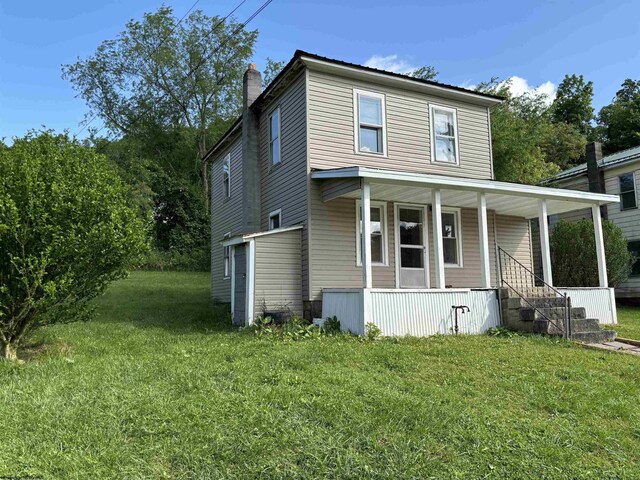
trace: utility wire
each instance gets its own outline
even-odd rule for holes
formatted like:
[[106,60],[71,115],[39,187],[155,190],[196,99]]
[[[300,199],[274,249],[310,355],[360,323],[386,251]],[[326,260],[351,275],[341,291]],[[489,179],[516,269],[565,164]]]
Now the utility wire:
[[[196,0],[183,16],[179,20],[172,28],[165,38],[164,37],[151,54],[152,55],[158,52],[160,48],[171,36],[177,28],[187,16],[196,6],[201,0]],[[96,112],[89,121],[85,123],[79,131],[74,134],[74,137],[76,137],[86,129],[98,116],[99,112]]]

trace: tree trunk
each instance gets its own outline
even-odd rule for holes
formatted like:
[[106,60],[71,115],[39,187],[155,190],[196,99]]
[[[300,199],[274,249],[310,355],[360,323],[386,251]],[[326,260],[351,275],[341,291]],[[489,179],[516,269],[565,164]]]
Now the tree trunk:
[[12,343],[8,342],[4,342],[0,344],[0,359],[4,359],[10,361],[14,361],[14,362],[18,360],[17,353],[15,347]]

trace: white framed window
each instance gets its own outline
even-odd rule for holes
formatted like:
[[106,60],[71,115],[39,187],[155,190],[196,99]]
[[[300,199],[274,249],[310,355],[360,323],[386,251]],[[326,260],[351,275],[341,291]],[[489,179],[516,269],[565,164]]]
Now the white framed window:
[[443,249],[444,263],[446,267],[463,267],[462,244],[461,216],[460,209],[454,208],[442,208],[442,215],[441,213],[442,225]]
[[386,116],[385,95],[383,94],[354,89],[354,110],[355,152],[359,154],[369,154],[386,156]]
[[635,179],[635,175],[633,171],[619,176],[620,205],[620,209],[623,210],[633,209],[637,208],[637,201]]
[[[370,206],[371,264],[375,265],[388,266],[387,208],[386,202],[377,202],[371,201]],[[357,199],[356,204],[356,265],[361,266],[361,242],[362,220],[361,201]]]
[[223,190],[225,198],[230,198],[231,194],[231,188],[230,190],[231,182],[231,167],[230,163],[231,161],[231,157],[229,153],[223,160]]
[[[231,275],[231,246],[223,246],[223,266],[224,264],[223,271],[224,269],[223,276],[224,279],[229,279]],[[231,232],[229,232],[224,235],[225,240],[231,236]]]
[[457,165],[459,164],[459,157],[457,117],[457,109],[431,104],[430,105],[431,141],[431,163],[443,163]]
[[281,209],[277,209],[279,210],[274,211],[269,214],[269,230],[272,230],[277,229],[281,227],[281,215],[282,217]]
[[281,161],[281,151],[280,128],[280,108],[278,107],[272,111],[269,117],[269,157],[271,166],[278,165]]

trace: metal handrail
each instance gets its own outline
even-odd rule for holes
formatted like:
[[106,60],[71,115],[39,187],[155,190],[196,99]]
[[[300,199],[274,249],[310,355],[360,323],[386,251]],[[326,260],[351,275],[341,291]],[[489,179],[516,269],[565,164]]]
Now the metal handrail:
[[[548,321],[563,332],[563,337],[567,339],[571,336],[570,315],[570,298],[567,294],[562,292],[550,285],[528,268],[499,246],[497,246],[498,252],[498,258],[501,284],[505,285],[512,290],[532,308]],[[506,256],[508,260],[515,262],[519,267],[541,282],[543,286],[548,288],[558,296],[564,299],[564,324],[561,328],[555,321],[551,319],[537,307],[527,300],[527,298],[513,286],[505,280],[502,258],[502,253]],[[531,285],[535,285],[534,281]]]

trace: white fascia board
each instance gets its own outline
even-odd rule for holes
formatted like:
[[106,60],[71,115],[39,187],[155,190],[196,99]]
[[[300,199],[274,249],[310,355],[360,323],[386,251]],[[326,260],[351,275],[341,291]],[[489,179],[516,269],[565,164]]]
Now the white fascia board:
[[301,59],[308,67],[323,72],[339,74],[352,78],[387,85],[438,96],[468,102],[485,106],[493,106],[503,103],[503,100],[483,96],[470,91],[468,92],[454,89],[443,86],[427,84],[406,78],[399,77],[388,75],[382,72],[374,72],[308,57],[303,55]]
[[261,232],[251,233],[253,234],[240,235],[230,238],[219,243],[224,246],[231,246],[240,244],[245,243],[250,240],[254,238],[269,235],[283,233],[302,229],[304,225],[297,225],[295,226],[282,228]]
[[459,190],[476,191],[491,193],[547,199],[566,200],[595,204],[620,203],[618,195],[612,195],[553,188],[487,180],[427,174],[382,170],[363,167],[349,167],[335,170],[321,170],[312,172],[312,179],[358,178],[367,178],[377,183],[401,184],[405,183],[420,184],[430,187]]

